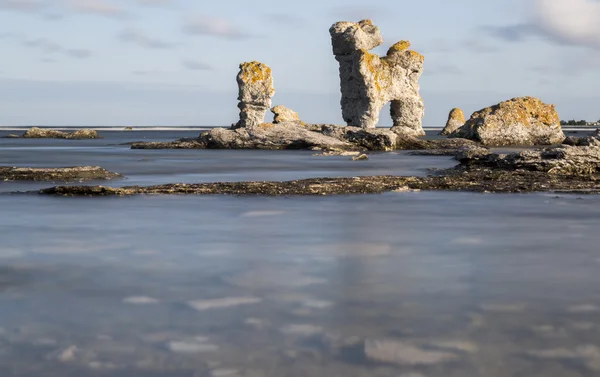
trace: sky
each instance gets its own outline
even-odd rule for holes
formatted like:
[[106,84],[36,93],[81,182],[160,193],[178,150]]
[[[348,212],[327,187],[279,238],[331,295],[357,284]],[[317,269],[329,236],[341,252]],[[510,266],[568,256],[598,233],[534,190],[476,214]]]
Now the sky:
[[[302,119],[308,122],[341,124],[338,66],[333,56],[328,28],[336,21],[357,21],[369,17],[381,30],[386,43],[374,51],[383,55],[389,46],[400,40],[410,40],[413,49],[425,55],[425,70],[420,82],[426,107],[425,126],[443,125],[451,108],[460,107],[468,113],[517,96],[536,96],[549,103],[555,103],[562,119],[600,120],[600,0],[307,0],[290,2],[281,0],[232,1],[182,0],[0,0],[0,42],[4,51],[0,67],[0,125],[70,125],[77,126],[124,125],[229,125],[237,121],[237,86],[235,78],[241,62],[258,60],[273,68],[276,92],[273,105],[282,104],[299,112]],[[380,126],[391,125],[390,115],[382,113]]]

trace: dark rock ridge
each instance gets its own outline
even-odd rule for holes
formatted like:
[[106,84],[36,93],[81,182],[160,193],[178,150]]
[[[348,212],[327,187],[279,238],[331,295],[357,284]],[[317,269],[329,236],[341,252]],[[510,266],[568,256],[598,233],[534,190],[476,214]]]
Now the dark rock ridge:
[[89,129],[83,129],[72,132],[66,132],[49,129],[44,129],[36,127],[33,127],[29,129],[21,136],[11,134],[6,138],[42,138],[65,139],[99,139],[101,138],[95,130]]
[[462,149],[464,155],[456,155],[461,162],[458,166],[427,177],[405,177],[383,176],[344,178],[320,178],[282,182],[250,182],[187,184],[173,184],[144,187],[137,186],[118,188],[95,186],[61,186],[42,190],[38,193],[49,195],[78,196],[133,195],[142,194],[249,195],[277,196],[308,195],[373,194],[394,191],[421,190],[440,190],[505,193],[530,192],[567,192],[600,193],[600,147],[571,147],[567,146],[503,155],[492,154],[481,148],[471,147]]
[[72,181],[95,180],[107,180],[121,177],[121,175],[116,173],[110,172],[100,167],[94,166],[71,167],[57,168],[40,168],[18,167],[12,167],[0,166],[0,180],[5,181]]

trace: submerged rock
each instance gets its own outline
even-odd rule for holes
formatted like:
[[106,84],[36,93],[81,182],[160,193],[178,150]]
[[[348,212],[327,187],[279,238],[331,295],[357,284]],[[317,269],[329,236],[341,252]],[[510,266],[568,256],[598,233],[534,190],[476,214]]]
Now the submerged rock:
[[254,61],[241,64],[239,73],[237,77],[239,92],[238,100],[240,101],[238,107],[240,110],[240,119],[236,126],[241,128],[258,126],[264,122],[267,111],[271,108],[272,102],[272,98],[275,93],[273,82],[272,70],[265,64]]
[[419,136],[426,134],[422,128],[422,120],[424,113],[424,105],[419,93],[418,81],[423,71],[424,57],[417,52],[409,50],[410,43],[406,41],[399,42],[392,46],[385,57],[380,57],[368,51],[382,44],[383,40],[379,29],[369,20],[364,20],[358,23],[348,22],[338,22],[330,28],[333,52],[339,64],[342,97],[341,102],[343,119],[348,125],[367,129],[375,128],[379,120],[379,113],[386,103],[391,102],[391,115],[395,132],[402,135]]
[[[72,132],[66,132],[49,129],[44,129],[36,127],[32,127],[25,132],[20,138],[43,138],[66,139],[97,139],[101,138],[95,130],[89,129],[83,129]],[[11,137],[13,135],[8,135]]]
[[364,154],[360,154],[360,155],[353,157],[352,156],[352,161],[360,161],[369,160],[369,159],[368,155]]
[[55,168],[37,168],[15,167],[6,167],[0,166],[0,181],[71,181],[94,180],[107,180],[121,177],[120,174],[110,172],[102,168],[89,166],[79,167]]
[[274,115],[274,119],[273,123],[278,124],[289,122],[301,122],[300,118],[298,113],[282,105],[278,105],[271,109],[271,111]]
[[559,144],[563,142],[565,137],[560,124],[560,119],[553,105],[549,105],[536,98],[530,97],[521,97],[512,99],[491,107],[486,108],[474,113],[468,121],[459,129],[454,132],[451,136],[476,140],[487,146],[546,145]]
[[457,130],[463,126],[466,122],[464,113],[462,109],[458,108],[453,108],[450,113],[445,127],[440,134],[446,136],[450,135]]

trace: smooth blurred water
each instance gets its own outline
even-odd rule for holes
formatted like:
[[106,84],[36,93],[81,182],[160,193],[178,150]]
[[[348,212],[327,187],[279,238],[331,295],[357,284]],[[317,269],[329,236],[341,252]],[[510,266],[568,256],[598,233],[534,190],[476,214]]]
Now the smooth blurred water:
[[[215,196],[144,196],[121,198],[63,198],[6,194],[15,184],[1,182],[0,203],[0,377],[57,377],[342,376],[411,377],[600,376],[600,197],[541,194],[503,195],[439,192],[388,193],[383,195],[279,198]],[[193,170],[194,179],[209,180],[228,174],[231,178],[320,176],[325,172],[342,175],[380,171],[426,173],[425,168],[451,162],[449,158],[415,157],[402,154],[377,154],[363,165],[341,158],[315,157],[305,152],[150,151],[156,160],[145,171],[135,163],[136,151],[102,144],[97,149],[74,147],[67,152],[15,149],[10,152],[0,147],[2,159],[14,157],[16,164],[62,165],[63,160],[93,161],[130,172],[129,182],[147,175],[147,183],[178,180]]]

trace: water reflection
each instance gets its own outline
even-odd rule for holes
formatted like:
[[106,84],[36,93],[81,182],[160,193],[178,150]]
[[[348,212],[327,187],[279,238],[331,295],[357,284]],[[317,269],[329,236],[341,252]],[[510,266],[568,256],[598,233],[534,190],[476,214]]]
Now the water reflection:
[[8,376],[95,376],[118,377],[145,376],[430,376],[589,376],[600,373],[600,293],[594,288],[597,284],[600,199],[533,195],[479,195],[455,193],[391,193],[386,195],[326,198],[147,197],[129,198],[61,199],[31,197],[0,197],[0,227],[11,231],[3,233],[0,260],[0,371],[9,371]]

